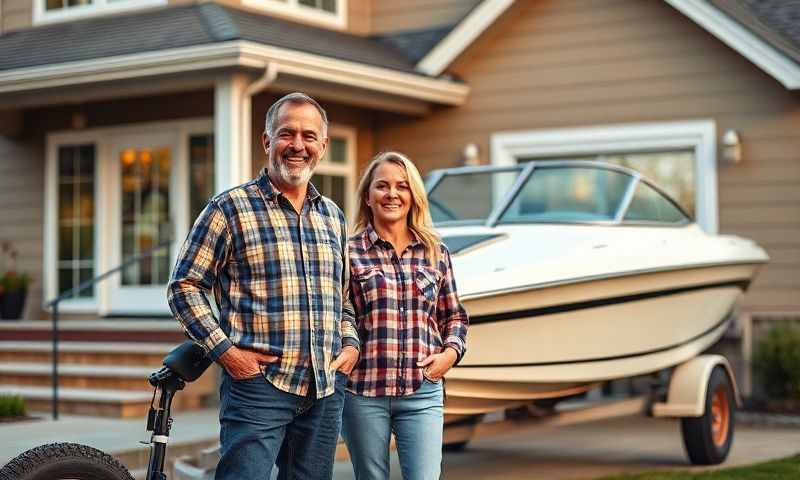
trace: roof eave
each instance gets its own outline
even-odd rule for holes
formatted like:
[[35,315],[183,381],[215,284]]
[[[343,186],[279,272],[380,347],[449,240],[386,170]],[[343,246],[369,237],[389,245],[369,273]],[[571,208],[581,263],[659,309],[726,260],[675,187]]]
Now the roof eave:
[[52,65],[22,68],[0,73],[0,93],[15,93],[101,82],[199,71],[223,68],[265,68],[270,63],[274,64],[278,72],[331,82],[336,84],[415,99],[442,105],[462,105],[466,100],[470,87],[444,79],[430,78],[420,75],[399,71],[241,40],[221,43],[126,55]]
[[800,89],[800,64],[771,45],[710,4],[693,0],[664,0],[670,5],[743,56],[790,90]]

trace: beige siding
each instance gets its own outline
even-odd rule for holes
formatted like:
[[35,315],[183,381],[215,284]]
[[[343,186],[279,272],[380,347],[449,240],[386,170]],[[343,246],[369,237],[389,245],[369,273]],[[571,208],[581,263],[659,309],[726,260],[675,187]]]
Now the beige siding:
[[14,138],[0,136],[0,203],[3,207],[2,220],[0,224],[0,241],[10,241],[19,253],[17,268],[19,272],[28,273],[31,278],[24,316],[32,319],[41,315],[43,234],[44,164],[42,148],[35,142]]
[[371,0],[348,0],[348,31],[357,35],[368,35],[371,31]]
[[373,0],[371,15],[372,30],[374,33],[421,29],[436,26],[454,24],[464,17],[481,0],[411,0],[397,1]]
[[450,71],[464,79],[472,89],[469,100],[462,108],[442,109],[422,121],[386,116],[376,134],[375,148],[398,148],[408,153],[424,170],[460,164],[460,152],[466,143],[478,143],[482,160],[488,162],[489,142],[494,132],[629,123],[715,119],[719,136],[729,128],[738,129],[744,145],[742,164],[718,167],[720,232],[753,238],[767,249],[773,260],[762,272],[745,299],[746,307],[761,310],[800,310],[800,177],[800,95],[786,90],[776,81],[662,1],[651,0],[564,0],[537,2],[521,2],[492,27],[451,66]]
[[0,3],[2,6],[2,11],[0,11],[0,33],[4,33],[16,30],[27,28],[32,25],[33,7],[33,0],[3,0]]

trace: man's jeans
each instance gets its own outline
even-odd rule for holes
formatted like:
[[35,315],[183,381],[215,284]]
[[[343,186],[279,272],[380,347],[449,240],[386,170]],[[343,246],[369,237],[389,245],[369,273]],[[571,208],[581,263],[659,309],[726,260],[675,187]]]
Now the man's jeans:
[[317,400],[297,396],[277,389],[262,376],[241,380],[234,380],[224,371],[221,388],[220,421],[221,458],[216,471],[216,480],[269,480],[274,463],[279,467],[278,478],[282,480],[302,479],[323,480],[332,478],[334,457],[340,429],[346,376],[340,373],[336,373],[336,387],[333,395]]
[[419,390],[406,397],[366,397],[347,392],[343,416],[342,434],[346,442],[353,466],[356,480],[385,480],[389,478],[390,456],[389,452],[390,434],[394,432],[403,479],[408,480],[437,480],[440,476],[442,453],[443,405],[443,387],[441,381],[435,383],[425,380]]

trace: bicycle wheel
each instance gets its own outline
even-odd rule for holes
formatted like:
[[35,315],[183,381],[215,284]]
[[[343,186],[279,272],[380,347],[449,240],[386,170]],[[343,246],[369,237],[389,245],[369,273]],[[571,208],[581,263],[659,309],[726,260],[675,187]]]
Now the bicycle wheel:
[[14,458],[0,470],[0,480],[134,480],[125,467],[114,458],[97,449],[84,445],[72,443],[54,443],[36,447],[26,451]]

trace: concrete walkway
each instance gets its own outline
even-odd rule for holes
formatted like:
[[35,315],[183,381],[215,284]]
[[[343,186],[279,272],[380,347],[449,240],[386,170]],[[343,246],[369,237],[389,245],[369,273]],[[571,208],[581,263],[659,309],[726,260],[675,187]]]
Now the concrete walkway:
[[[149,440],[149,434],[145,433],[145,418],[120,419],[67,415],[62,415],[57,422],[43,415],[42,419],[15,423],[0,423],[0,465],[5,465],[8,461],[24,451],[43,444],[57,442],[71,442],[84,444],[97,448],[118,458],[129,467],[149,455],[149,446],[140,444],[140,440]],[[174,421],[171,431],[170,444],[173,448],[188,444],[203,444],[217,441],[219,429],[217,409],[209,409],[173,414]]]
[[[521,480],[536,479],[590,479],[618,473],[671,469],[693,469],[683,453],[678,420],[660,420],[633,416],[545,430],[520,428],[497,435],[474,439],[463,453],[445,453],[443,465],[443,479]],[[116,456],[129,457],[132,449],[146,456],[149,447],[137,443],[146,438],[143,419],[122,420],[64,415],[60,421],[44,420],[0,425],[0,465],[33,446],[58,441],[78,442],[93,446]],[[800,453],[800,428],[752,426],[739,424],[736,428],[734,448],[724,467],[754,463]],[[213,443],[217,440],[218,425],[216,409],[175,414],[170,445],[174,447],[188,443]],[[348,480],[353,478],[350,461],[336,462],[334,480]],[[392,480],[402,479],[396,454],[392,453]]]

